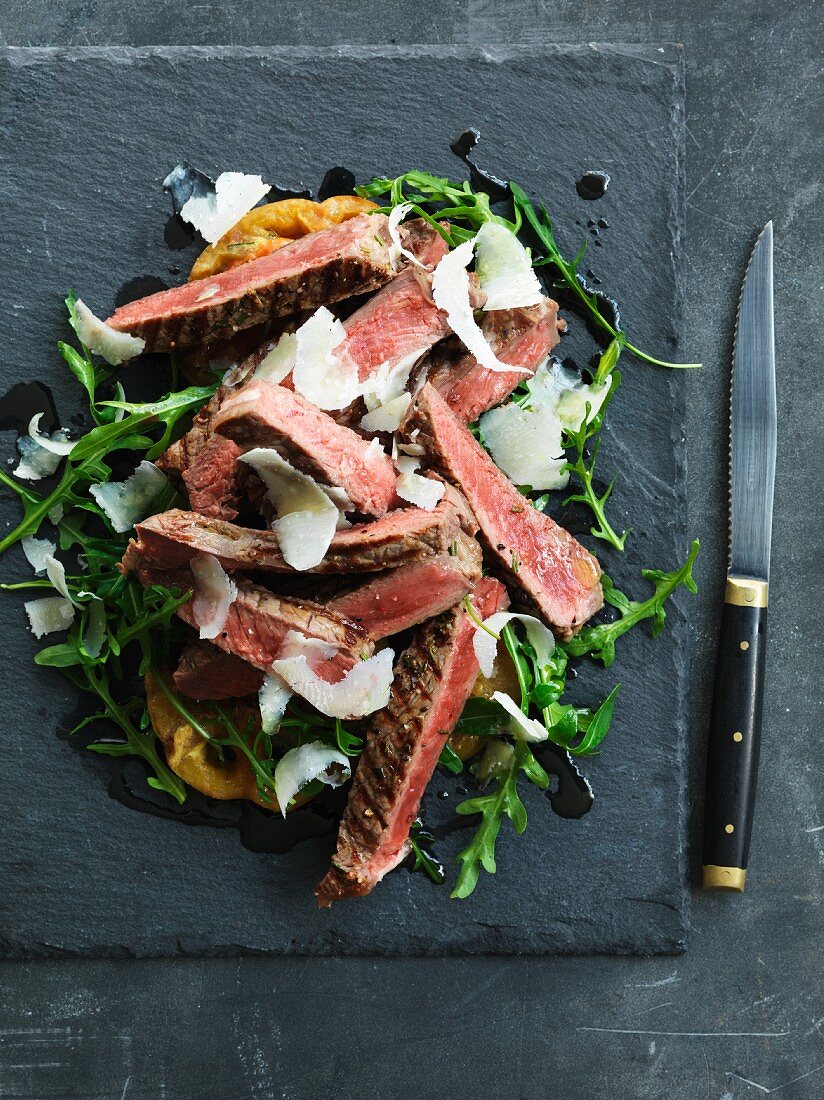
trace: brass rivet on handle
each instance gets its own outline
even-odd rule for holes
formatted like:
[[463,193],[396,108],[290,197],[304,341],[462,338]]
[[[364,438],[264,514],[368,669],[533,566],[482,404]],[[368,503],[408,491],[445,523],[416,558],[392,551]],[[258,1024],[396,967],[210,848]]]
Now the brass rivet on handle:
[[725,825],[725,833],[730,834],[734,833],[734,825],[732,824],[729,824]]
[[742,651],[746,651],[749,647],[749,643],[747,641],[744,641],[740,642],[739,646]]
[[743,740],[743,734],[739,731],[735,731],[732,736],[734,742],[738,743]]

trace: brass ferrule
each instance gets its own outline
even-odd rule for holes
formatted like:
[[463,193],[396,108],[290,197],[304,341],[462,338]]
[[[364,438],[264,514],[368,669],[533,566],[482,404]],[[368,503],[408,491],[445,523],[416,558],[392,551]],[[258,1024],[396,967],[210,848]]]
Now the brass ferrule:
[[729,867],[714,865],[703,865],[703,889],[725,889],[744,893],[745,888],[746,869],[735,867]]
[[768,582],[752,578],[728,576],[726,582],[725,603],[740,606],[761,607],[766,608],[768,604]]

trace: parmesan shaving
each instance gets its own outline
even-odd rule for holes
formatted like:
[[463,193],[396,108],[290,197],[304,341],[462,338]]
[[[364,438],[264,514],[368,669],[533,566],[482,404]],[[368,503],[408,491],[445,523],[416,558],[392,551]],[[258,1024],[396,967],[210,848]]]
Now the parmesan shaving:
[[498,360],[480,328],[475,321],[470,300],[470,288],[467,267],[472,260],[475,238],[471,238],[446,254],[440,261],[434,271],[432,285],[433,299],[437,307],[447,314],[448,325],[482,366],[497,372],[511,372],[513,367]]
[[288,702],[292,694],[291,691],[281,678],[267,674],[259,691],[258,695],[261,718],[261,727],[264,733],[269,734],[274,731],[282,719]]
[[362,393],[356,365],[345,356],[336,355],[335,351],[346,340],[346,332],[340,321],[325,307],[320,307],[297,331],[296,357],[293,372],[293,382],[296,391],[322,409],[328,411],[345,409]]
[[44,556],[43,560],[46,574],[52,586],[61,594],[59,595],[77,607],[81,605],[71,596],[67,583],[64,565],[52,555],[49,554]]
[[271,526],[277,534],[280,547],[287,564],[297,570],[306,570],[318,565],[327,552],[342,514],[330,495],[309,476],[297,470],[272,448],[255,448],[240,456],[240,460],[252,466],[266,484],[269,497],[277,511],[277,519]]
[[53,558],[57,550],[57,545],[47,539],[40,539],[33,536],[26,536],[21,541],[21,547],[28,562],[37,576],[46,572],[48,559]]
[[538,305],[543,298],[541,285],[533,269],[529,253],[511,231],[498,223],[486,222],[480,228],[475,238],[475,270],[480,285],[486,297],[484,311],[508,309]]
[[142,338],[118,331],[95,316],[82,300],[77,299],[75,303],[75,318],[73,325],[78,338],[85,347],[99,355],[112,366],[117,366],[142,354],[145,348],[145,342]]
[[138,522],[148,516],[167,484],[167,477],[152,463],[143,459],[133,474],[121,482],[108,482],[89,486],[89,491],[108,518],[117,533],[126,533]]
[[443,497],[446,488],[442,482],[422,476],[416,472],[419,466],[419,460],[411,456],[401,456],[396,459],[396,464],[400,472],[396,484],[396,492],[399,497],[425,510],[430,511],[434,509]]
[[208,243],[214,244],[263,199],[270,190],[270,185],[265,184],[260,175],[249,175],[237,172],[224,172],[216,178],[214,191],[206,194],[192,194],[180,209],[180,216],[195,228]]
[[544,667],[555,649],[555,640],[550,630],[539,620],[532,615],[507,612],[498,612],[486,619],[481,626],[477,626],[473,638],[473,647],[481,671],[486,678],[492,678],[501,630],[511,621],[518,621],[524,625],[527,638],[535,651],[539,667]]
[[[321,679],[312,669],[305,653],[276,660],[271,667],[293,690],[323,714],[341,719],[359,717],[373,713],[387,705],[393,677],[394,650],[388,648],[364,661],[360,661],[339,681],[333,684]],[[300,638],[294,640],[292,631],[287,639],[300,646]]]
[[33,633],[38,639],[48,634],[67,629],[73,621],[75,610],[71,602],[63,597],[56,596],[42,598],[25,602],[24,607]]
[[275,384],[281,383],[293,370],[295,365],[297,352],[297,336],[293,332],[283,335],[276,344],[267,354],[255,370],[252,379],[265,381]]
[[369,433],[380,432],[391,433],[397,431],[405,417],[412,400],[410,393],[405,393],[375,408],[364,416],[360,422],[360,427]]
[[544,362],[527,383],[530,396],[528,405],[511,402],[491,410],[481,417],[479,425],[483,441],[498,466],[518,485],[527,485],[536,491],[562,489],[567,485],[569,476],[564,468],[563,430],[576,430],[581,426],[589,403],[589,421],[597,414],[609,393],[610,382],[586,384],[576,373],[555,364],[550,367]]
[[393,208],[388,219],[388,230],[391,241],[389,252],[389,261],[396,266],[401,254],[421,269],[426,269],[413,254],[402,246],[399,229],[399,225],[408,215],[412,209],[412,203],[401,203]]
[[544,741],[548,739],[548,732],[542,723],[525,715],[521,709],[510,696],[499,691],[495,691],[490,698],[497,703],[511,716],[510,730],[518,739],[532,743]]
[[199,628],[201,639],[213,639],[224,629],[228,616],[230,607],[237,597],[237,585],[229,577],[215,556],[204,552],[194,554],[190,562],[190,569],[195,579],[196,589],[192,603],[192,611],[195,622]]
[[[39,425],[43,415],[42,411],[34,415],[30,421],[28,431],[31,438],[41,447],[55,455],[63,457],[69,454],[76,445],[77,441],[67,440],[65,429],[60,429],[51,436],[40,431]],[[54,438],[59,435],[64,438]]]
[[289,804],[298,792],[311,781],[317,780],[334,787],[339,786],[351,776],[351,764],[345,755],[320,741],[316,741],[289,749],[276,765],[274,776],[274,789],[278,804],[284,817]]

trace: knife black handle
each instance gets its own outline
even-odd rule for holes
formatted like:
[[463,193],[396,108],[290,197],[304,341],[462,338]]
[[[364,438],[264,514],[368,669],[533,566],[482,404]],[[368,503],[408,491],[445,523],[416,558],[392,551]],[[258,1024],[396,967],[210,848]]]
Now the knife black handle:
[[708,749],[703,847],[704,887],[744,891],[755,799],[761,732],[766,636],[768,589],[766,582],[747,578],[729,577],[722,616]]

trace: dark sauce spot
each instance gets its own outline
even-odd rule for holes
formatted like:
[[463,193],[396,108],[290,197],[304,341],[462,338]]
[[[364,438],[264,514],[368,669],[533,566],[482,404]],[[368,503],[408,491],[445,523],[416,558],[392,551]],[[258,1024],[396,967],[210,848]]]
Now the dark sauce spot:
[[610,177],[607,173],[598,171],[587,171],[576,182],[576,190],[580,198],[590,201],[602,198],[610,184]]
[[283,186],[276,183],[271,185],[270,190],[266,197],[266,202],[271,202],[291,198],[312,198],[312,192],[308,189],[299,190]]
[[162,290],[168,289],[168,285],[162,278],[153,275],[137,276],[123,284],[116,293],[114,306],[119,307]]
[[581,774],[569,753],[560,747],[549,742],[533,746],[533,753],[544,768],[557,781],[551,782],[545,793],[554,812],[563,818],[576,819],[585,815],[592,807],[594,800],[592,789],[587,779]]
[[463,161],[469,169],[471,186],[476,191],[486,192],[492,203],[504,201],[510,197],[509,183],[478,167],[474,162],[471,155],[480,140],[480,132],[474,128],[470,128],[459,135],[450,145],[451,151]]
[[41,430],[50,433],[57,429],[58,423],[57,414],[51,390],[41,382],[34,381],[15,384],[0,400],[0,431],[14,431],[20,434],[26,433],[32,417],[39,413],[44,413],[40,424]]
[[352,172],[343,167],[333,167],[326,172],[317,193],[318,199],[322,201],[336,195],[353,195],[355,191],[356,178]]
[[164,228],[164,240],[169,250],[180,251],[196,243],[203,245],[206,243],[197,231],[182,219],[179,214],[175,213],[169,217]]

